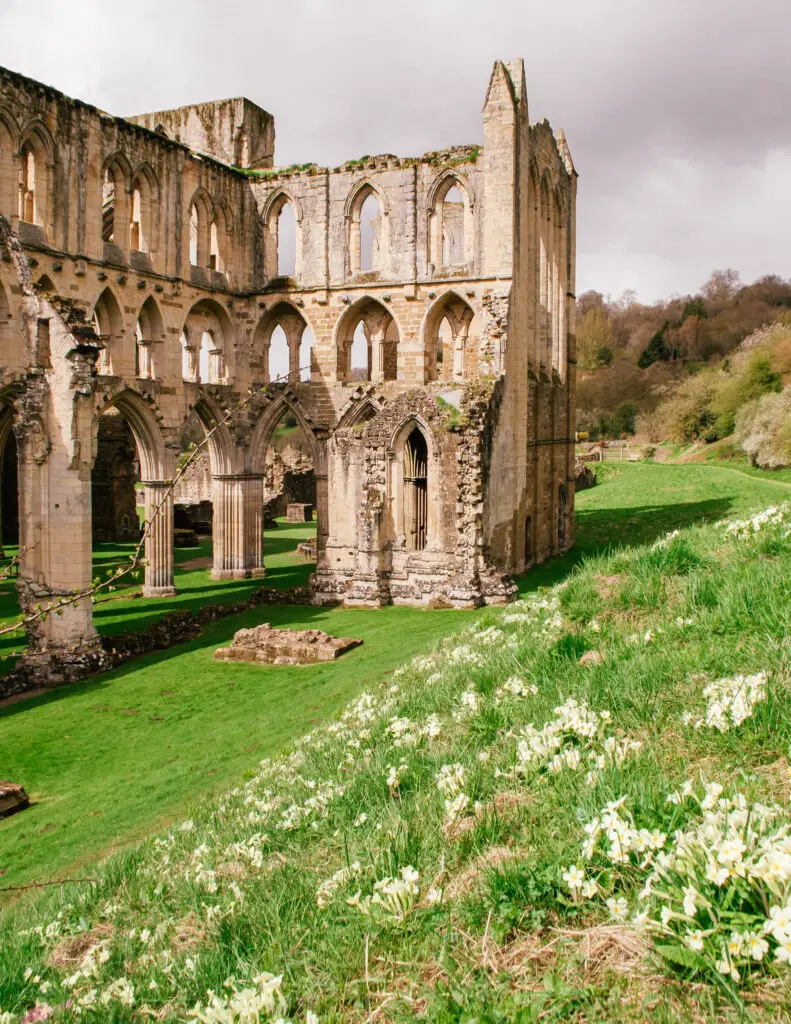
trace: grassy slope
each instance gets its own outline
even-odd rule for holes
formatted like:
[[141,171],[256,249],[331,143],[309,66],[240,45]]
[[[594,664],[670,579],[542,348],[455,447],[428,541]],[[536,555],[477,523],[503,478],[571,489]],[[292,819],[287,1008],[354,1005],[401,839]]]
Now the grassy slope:
[[[648,956],[646,939],[627,926],[612,926],[602,899],[573,904],[561,878],[562,868],[578,860],[583,827],[605,803],[623,796],[642,823],[671,833],[691,811],[667,804],[666,794],[689,775],[714,779],[766,801],[788,802],[791,705],[788,694],[787,638],[791,629],[791,545],[780,533],[740,543],[706,527],[694,529],[668,546],[592,556],[601,542],[629,539],[628,528],[647,540],[684,519],[726,513],[744,503],[766,503],[759,489],[734,493],[741,480],[688,469],[640,466],[608,471],[608,482],[580,501],[580,529],[588,562],[559,592],[563,623],[543,640],[535,629],[488,610],[475,618],[476,629],[494,625],[503,631],[495,643],[467,636],[477,660],[460,663],[441,650],[432,664],[413,664],[399,678],[400,694],[378,690],[381,712],[362,732],[353,719],[350,732],[369,754],[319,729],[297,755],[251,781],[249,792],[259,800],[259,821],[250,821],[245,791],[195,810],[195,828],[173,832],[164,846],[148,842],[100,871],[102,888],[50,894],[16,920],[6,918],[0,972],[0,1007],[21,1010],[43,996],[22,975],[25,965],[53,983],[50,1003],[64,1002],[56,984],[76,963],[52,965],[58,934],[44,941],[19,933],[22,922],[48,924],[62,908],[54,933],[75,934],[90,926],[111,955],[97,977],[69,983],[79,994],[125,976],[161,1019],[178,1020],[211,989],[223,993],[227,976],[250,978],[263,969],[284,975],[283,988],[295,1021],[314,1008],[323,1020],[412,1020],[419,1014],[439,1024],[549,1020],[709,1021],[739,1019],[744,999],[751,1020],[786,1020],[791,1012],[786,968],[763,967],[738,996],[698,975],[659,968]],[[616,732],[642,741],[641,752],[586,786],[581,771],[507,779],[514,757],[513,731],[526,722],[548,722],[558,701],[572,696],[612,712]],[[701,708],[704,680],[763,669],[770,674],[769,700],[738,730],[722,735],[681,725],[681,712]],[[420,870],[420,903],[402,924],[362,914],[343,899],[409,864]],[[443,827],[444,808],[434,780],[441,765],[463,764],[468,795],[483,808],[454,831]],[[393,714],[421,724],[432,713],[441,718],[440,738],[398,748],[385,726]],[[290,831],[278,827],[285,807],[311,800],[320,789],[299,779],[341,783],[345,791],[328,796],[326,814],[310,812]],[[357,857],[363,869],[323,911],[316,908],[315,892],[320,882]],[[537,695],[496,703],[492,691],[514,672],[537,685]],[[91,1020],[143,1020],[145,1015],[112,1001]],[[473,686],[481,696],[478,711],[457,721],[461,692]],[[406,764],[399,791],[387,791],[388,765]],[[620,885],[632,902],[642,881],[627,870]],[[581,652],[596,648],[604,663],[586,669],[578,664]],[[424,900],[432,880],[446,892],[436,908]],[[252,867],[243,848],[228,845],[249,840],[262,861]],[[196,865],[218,872],[216,884],[195,878]],[[199,660],[177,659],[192,684]],[[268,722],[257,735],[247,722],[247,738],[260,740],[272,730]],[[144,926],[156,935],[145,947],[137,936]]]
[[[4,885],[51,878],[111,847],[141,837],[179,813],[198,796],[221,789],[248,768],[338,710],[350,698],[421,649],[462,625],[467,614],[390,608],[379,611],[336,611],[278,606],[222,620],[193,642],[141,659],[105,676],[0,709],[0,776],[21,782],[37,803],[30,811],[0,823],[0,868]],[[573,552],[533,571],[522,582],[524,591],[562,579],[579,559],[620,543],[648,541],[675,527],[774,500],[777,490],[727,473],[702,475],[696,467],[628,465],[598,467],[605,484],[580,495],[578,502],[578,544]],[[277,625],[317,627],[339,635],[360,636],[366,644],[334,664],[303,668],[265,668],[218,665],[212,659],[213,649],[227,642],[236,629],[257,623],[264,617]],[[98,627],[108,634],[146,625],[164,610],[238,598],[259,584],[255,581],[214,584],[207,570],[178,573],[179,597],[168,601],[111,600],[97,608]],[[304,582],[311,568],[293,557],[293,548],[310,527],[283,527],[267,535],[268,584],[290,586]],[[180,562],[205,552],[192,549],[177,553]],[[114,551],[103,547],[97,558],[112,558]]]

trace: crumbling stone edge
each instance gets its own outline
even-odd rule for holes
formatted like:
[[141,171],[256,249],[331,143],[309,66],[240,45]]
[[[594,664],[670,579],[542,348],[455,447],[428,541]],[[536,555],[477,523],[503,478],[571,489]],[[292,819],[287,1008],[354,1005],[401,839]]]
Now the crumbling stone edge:
[[195,611],[179,610],[166,613],[160,620],[143,630],[101,637],[101,644],[91,648],[23,655],[13,670],[0,679],[0,700],[40,688],[52,688],[79,681],[109,670],[145,654],[175,646],[200,636],[206,624],[265,605],[311,605],[310,593],[307,588],[297,587],[286,591],[261,586],[247,600],[230,604],[215,604],[203,606]]

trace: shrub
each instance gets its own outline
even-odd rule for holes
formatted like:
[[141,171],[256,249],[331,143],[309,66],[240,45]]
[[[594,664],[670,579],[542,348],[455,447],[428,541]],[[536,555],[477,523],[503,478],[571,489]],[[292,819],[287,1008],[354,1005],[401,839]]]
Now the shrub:
[[780,392],[768,393],[748,403],[740,409],[736,417],[736,439],[753,464],[767,470],[791,465],[791,386]]

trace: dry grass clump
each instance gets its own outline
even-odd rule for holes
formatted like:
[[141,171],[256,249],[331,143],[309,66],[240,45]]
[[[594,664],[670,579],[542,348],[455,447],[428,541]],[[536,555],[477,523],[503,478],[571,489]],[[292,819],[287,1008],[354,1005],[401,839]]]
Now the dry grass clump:
[[109,923],[101,923],[88,930],[62,939],[54,948],[48,957],[48,961],[51,966],[59,968],[66,968],[79,963],[95,948],[112,937],[114,929]]

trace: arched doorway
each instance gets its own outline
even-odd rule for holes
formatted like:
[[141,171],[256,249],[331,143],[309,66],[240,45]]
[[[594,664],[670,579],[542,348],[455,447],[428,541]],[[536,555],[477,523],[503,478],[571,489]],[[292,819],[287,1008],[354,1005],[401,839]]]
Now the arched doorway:
[[175,594],[173,563],[173,498],[169,483],[173,476],[172,456],[168,453],[156,416],[147,402],[137,392],[127,389],[116,394],[97,409],[94,428],[96,432],[96,457],[91,476],[91,492],[93,516],[93,538],[95,546],[109,545],[99,555],[107,555],[108,565],[125,563],[145,532],[145,573],[143,591],[146,596],[166,597]]
[[407,546],[410,550],[421,551],[426,547],[428,528],[428,450],[426,440],[421,430],[416,426],[409,435],[405,443],[404,462],[404,526]]

